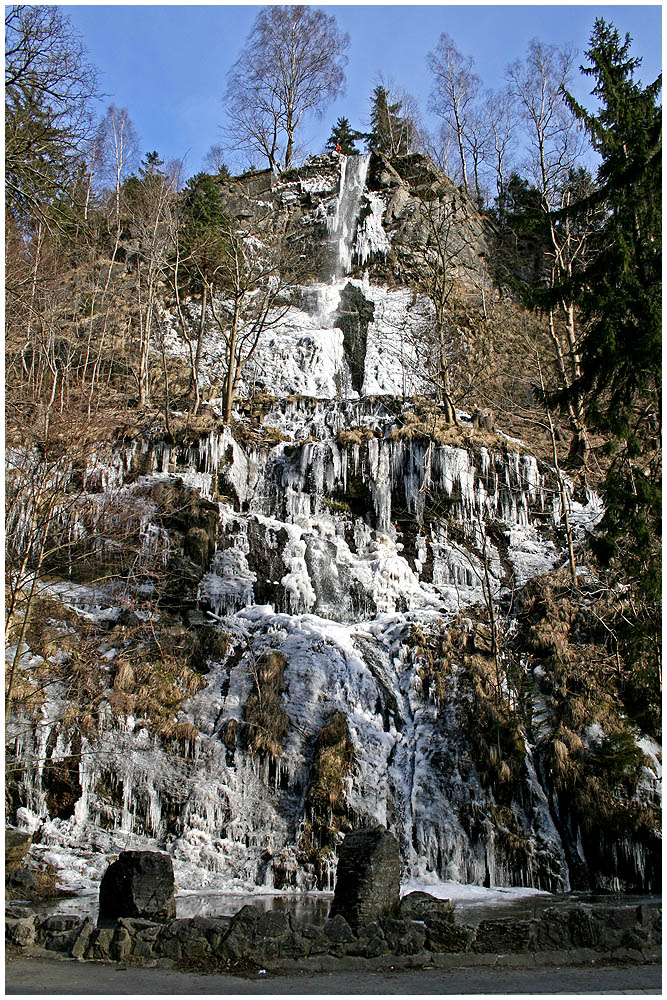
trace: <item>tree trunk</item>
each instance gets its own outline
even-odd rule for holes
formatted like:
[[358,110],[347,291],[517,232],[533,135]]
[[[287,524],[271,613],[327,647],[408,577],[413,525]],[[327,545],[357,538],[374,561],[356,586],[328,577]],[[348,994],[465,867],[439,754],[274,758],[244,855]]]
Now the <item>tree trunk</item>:
[[201,402],[198,376],[199,372],[205,325],[207,294],[207,286],[204,282],[201,299],[200,318],[196,350],[192,371],[194,401],[193,416],[197,414]]
[[236,375],[236,356],[239,316],[239,307],[237,302],[235,302],[234,315],[229,339],[228,350],[228,369],[226,375],[224,390],[224,402],[223,421],[227,426],[231,420],[231,411],[233,406]]

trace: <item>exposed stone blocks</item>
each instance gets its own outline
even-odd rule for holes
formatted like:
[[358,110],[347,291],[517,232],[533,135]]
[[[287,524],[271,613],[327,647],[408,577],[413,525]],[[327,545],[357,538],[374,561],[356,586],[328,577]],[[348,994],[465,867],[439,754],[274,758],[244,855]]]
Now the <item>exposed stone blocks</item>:
[[371,922],[379,917],[393,915],[398,909],[400,889],[400,861],[398,844],[394,836],[382,826],[358,830],[347,834],[340,849],[334,898],[330,914],[331,918],[341,915],[353,929]]
[[126,917],[143,917],[165,923],[176,916],[173,867],[171,859],[168,855],[159,852],[139,851],[126,851],[121,853],[117,861],[110,865],[100,883],[99,910],[101,921]]

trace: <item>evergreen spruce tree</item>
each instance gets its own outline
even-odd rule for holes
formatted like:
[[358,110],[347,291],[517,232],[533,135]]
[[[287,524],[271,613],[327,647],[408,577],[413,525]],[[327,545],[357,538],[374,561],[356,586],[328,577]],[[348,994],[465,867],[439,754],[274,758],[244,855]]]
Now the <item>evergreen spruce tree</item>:
[[629,434],[637,397],[654,388],[660,373],[661,343],[661,109],[656,103],[661,84],[660,79],[644,89],[634,79],[634,72],[641,60],[628,57],[630,38],[622,42],[616,29],[597,19],[587,54],[592,66],[581,70],[596,80],[592,93],[602,105],[596,115],[588,113],[568,94],[568,102],[588,132],[592,143],[602,160],[596,179],[607,210],[595,260],[586,271],[579,302],[589,323],[583,346],[582,362],[583,376],[588,388],[597,390],[592,404],[598,426],[622,438]]
[[326,149],[330,151],[334,151],[340,146],[339,152],[345,155],[353,155],[358,153],[355,143],[364,135],[351,128],[349,121],[346,117],[339,117],[326,144]]
[[[611,460],[605,483],[605,515],[597,542],[598,553],[631,588],[619,628],[628,656],[655,696],[660,663],[661,491],[661,109],[657,102],[661,80],[643,88],[633,75],[641,60],[629,56],[630,36],[622,41],[616,28],[597,19],[586,55],[591,65],[581,70],[596,82],[592,92],[600,104],[596,113],[589,113],[567,94],[568,103],[583,125],[601,159],[596,197],[606,209],[592,260],[575,284],[585,331],[581,345],[581,382],[587,396],[589,422],[607,437]],[[591,198],[579,203],[584,211]]]
[[390,103],[387,89],[379,83],[375,88],[371,101],[371,131],[367,137],[368,151],[380,152],[390,156],[406,152],[402,126],[400,115],[401,102]]

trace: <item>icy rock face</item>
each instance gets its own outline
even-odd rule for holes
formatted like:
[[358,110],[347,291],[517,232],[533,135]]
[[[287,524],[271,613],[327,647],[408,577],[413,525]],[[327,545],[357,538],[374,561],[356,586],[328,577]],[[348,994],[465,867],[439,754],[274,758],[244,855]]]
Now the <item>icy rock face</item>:
[[[483,783],[472,757],[461,665],[454,664],[439,699],[429,690],[413,639],[416,628],[443,632],[452,616],[483,600],[483,583],[495,596],[554,566],[563,556],[562,511],[552,472],[501,436],[487,448],[468,445],[471,420],[460,413],[461,441],[449,444],[403,433],[414,395],[429,392],[425,347],[432,318],[429,301],[405,288],[387,288],[345,272],[389,250],[383,218],[409,208],[404,189],[393,182],[392,209],[386,191],[366,189],[367,157],[343,158],[334,166],[327,156],[278,184],[272,195],[289,211],[312,203],[303,225],[328,226],[336,249],[339,278],[294,289],[290,309],[272,326],[245,372],[239,396],[270,393],[259,427],[278,445],[221,426],[193,441],[136,440],[99,454],[84,486],[99,497],[111,490],[139,493],[142,543],[168,562],[182,543],[157,523],[151,493],[177,484],[218,508],[215,553],[198,578],[197,613],[228,637],[228,652],[207,663],[206,685],[179,710],[189,738],[167,745],[141,719],[115,714],[109,705],[96,732],[74,733],[61,723],[67,707],[64,691],[54,684],[47,692],[38,727],[17,714],[8,731],[21,766],[14,819],[22,828],[41,832],[36,852],[59,867],[62,884],[75,889],[98,883],[109,855],[128,848],[168,850],[180,887],[271,888],[276,877],[296,887],[333,889],[336,857],[322,856],[318,870],[302,847],[313,817],[307,804],[317,737],[334,712],[344,714],[354,749],[354,766],[344,778],[345,809],[353,826],[385,825],[399,841],[403,879],[568,889],[569,875],[558,825],[527,748],[523,783],[509,805],[518,854],[494,821],[494,795]],[[281,752],[273,756],[250,752],[244,718],[261,656],[278,652],[286,659],[279,705],[290,721]],[[114,619],[113,596],[64,582],[50,584],[51,593],[90,620]],[[74,805],[60,815],[49,815],[47,760],[78,761]],[[350,301],[363,304],[364,336],[349,344],[337,319]],[[220,345],[209,330],[202,352],[202,379],[212,387],[219,376]],[[602,515],[597,497],[571,504],[570,523],[583,532]]]
[[[300,853],[315,738],[334,711],[346,715],[356,763],[346,782],[345,805],[357,825],[379,823],[392,829],[400,844],[404,879],[437,878],[495,885],[529,885],[552,890],[568,888],[568,870],[549,804],[527,756],[527,780],[513,814],[527,846],[519,862],[508,852],[491,819],[493,801],[470,758],[468,731],[453,670],[443,708],[425,691],[411,641],[414,626],[442,629],[451,614],[482,599],[483,555],[498,593],[509,572],[521,579],[553,564],[562,549],[549,474],[528,455],[392,438],[406,404],[389,398],[369,400],[278,399],[268,407],[263,424],[283,430],[293,441],[270,447],[240,445],[229,429],[217,430],[195,442],[181,445],[143,442],[133,455],[145,472],[135,483],[143,492],[176,479],[218,503],[220,520],[216,552],[199,585],[199,608],[220,618],[219,628],[232,637],[230,655],[210,663],[205,687],[183,706],[181,717],[201,735],[171,752],[137,719],[107,713],[101,731],[74,739],[58,723],[64,704],[54,691],[45,706],[43,725],[34,731],[20,718],[15,721],[20,759],[77,758],[80,791],[71,816],[49,817],[41,767],[23,772],[22,822],[41,827],[41,854],[61,867],[75,866],[70,885],[91,885],[100,874],[83,849],[115,853],[122,847],[166,849],[173,858],[179,885],[272,886],[276,864],[300,888],[333,888],[333,867],[324,878]],[[281,757],[253,756],[243,738],[229,742],[230,725],[242,733],[254,667],[263,653],[279,650],[286,660],[281,703],[291,722]],[[437,505],[438,518],[428,519],[427,498]],[[342,442],[360,432],[360,444]]]
[[[212,433],[197,444],[171,448],[168,462],[159,446],[151,453],[155,475],[166,469],[219,502],[221,529],[218,550],[198,589],[201,602],[218,616],[254,604],[270,604],[278,611],[297,614],[310,612],[349,623],[380,613],[431,608],[455,610],[482,599],[483,558],[498,589],[510,573],[519,584],[554,565],[563,546],[556,487],[547,468],[540,469],[532,456],[509,451],[439,444],[422,438],[394,438],[404,406],[399,400],[330,401],[278,400],[264,416],[264,425],[279,429],[294,440],[269,448],[240,448],[229,431]],[[582,529],[600,514],[593,497],[588,508],[578,511]]]
[[[81,795],[72,818],[48,819],[37,775],[23,822],[42,816],[40,855],[70,870],[69,884],[81,887],[100,877],[89,849],[115,854],[121,845],[138,849],[157,846],[169,850],[180,887],[272,885],[274,861],[299,844],[302,826],[309,818],[303,804],[310,777],[313,739],[333,710],[345,712],[357,759],[346,794],[349,810],[359,825],[387,825],[399,839],[404,879],[430,877],[494,885],[521,884],[550,889],[567,889],[567,874],[557,833],[538,782],[527,785],[518,815],[528,845],[525,863],[518,870],[505,850],[496,844],[493,823],[483,816],[489,800],[466,750],[466,733],[456,705],[455,677],[444,720],[435,704],[423,697],[408,642],[412,625],[428,619],[405,616],[381,616],[363,626],[344,626],[313,616],[281,615],[255,605],[224,623],[236,632],[236,648],[228,662],[212,663],[206,686],[185,706],[184,715],[199,728],[199,739],[179,755],[167,752],[136,720],[122,724],[111,716],[97,738],[82,739],[79,764]],[[252,666],[264,650],[280,649],[287,661],[283,700],[291,723],[283,754],[276,762],[225,745],[224,734],[231,720],[243,724],[243,708],[252,686]],[[310,864],[295,865],[294,887],[315,888],[318,880]],[[60,735],[57,755],[71,755],[71,741]]]

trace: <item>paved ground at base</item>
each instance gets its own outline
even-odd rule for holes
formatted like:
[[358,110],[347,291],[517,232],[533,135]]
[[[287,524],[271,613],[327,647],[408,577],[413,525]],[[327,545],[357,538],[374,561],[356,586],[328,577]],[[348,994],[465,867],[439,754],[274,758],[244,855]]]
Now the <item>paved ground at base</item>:
[[660,965],[624,966],[554,966],[538,968],[474,967],[439,969],[417,969],[361,973],[343,968],[336,972],[300,975],[256,975],[245,978],[229,975],[200,975],[161,968],[144,968],[43,958],[18,958],[7,963],[5,995],[25,994],[58,995],[86,994],[99,995],[270,995],[293,994],[310,995],[401,994],[405,995],[494,994],[640,994],[661,995],[661,969]]

